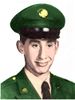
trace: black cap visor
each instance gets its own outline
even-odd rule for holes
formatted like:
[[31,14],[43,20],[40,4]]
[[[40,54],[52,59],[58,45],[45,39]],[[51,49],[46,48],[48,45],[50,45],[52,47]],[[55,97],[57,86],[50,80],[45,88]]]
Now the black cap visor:
[[55,39],[59,38],[60,30],[61,29],[56,29],[42,28],[25,28],[21,30],[19,34],[27,38],[38,39],[43,38],[47,39],[45,38],[50,39]]

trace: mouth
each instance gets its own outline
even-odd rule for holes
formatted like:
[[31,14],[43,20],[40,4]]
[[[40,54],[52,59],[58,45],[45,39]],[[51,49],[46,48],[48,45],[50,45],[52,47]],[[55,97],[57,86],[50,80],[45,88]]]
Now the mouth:
[[36,64],[40,67],[44,67],[48,65],[48,62],[36,62]]

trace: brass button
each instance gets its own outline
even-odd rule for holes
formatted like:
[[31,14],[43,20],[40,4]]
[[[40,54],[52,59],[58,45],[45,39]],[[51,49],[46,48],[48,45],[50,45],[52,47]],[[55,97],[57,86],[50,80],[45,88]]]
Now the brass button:
[[59,87],[58,85],[57,89],[61,88]]
[[23,88],[22,91],[22,93],[28,93],[28,92],[27,88]]
[[13,78],[12,76],[12,80],[16,80],[16,79],[15,75]]

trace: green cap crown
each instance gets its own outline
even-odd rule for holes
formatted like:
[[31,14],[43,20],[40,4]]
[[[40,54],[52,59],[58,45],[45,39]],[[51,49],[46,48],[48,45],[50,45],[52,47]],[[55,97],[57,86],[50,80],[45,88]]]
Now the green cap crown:
[[65,18],[63,14],[55,7],[51,5],[47,4],[36,4],[31,6],[27,8],[26,8],[20,12],[12,19],[10,24],[12,29],[16,32],[19,33],[21,29],[22,30],[24,28],[35,28],[33,27],[37,28],[35,27],[40,28],[44,28],[45,27],[51,29],[60,29],[64,27],[65,22]]

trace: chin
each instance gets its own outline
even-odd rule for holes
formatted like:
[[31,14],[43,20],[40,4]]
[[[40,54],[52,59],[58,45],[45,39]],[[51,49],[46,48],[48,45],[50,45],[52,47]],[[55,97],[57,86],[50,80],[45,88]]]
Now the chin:
[[43,69],[39,71],[36,72],[39,74],[44,74],[50,71],[48,70],[50,69],[45,70],[47,69],[43,70]]

